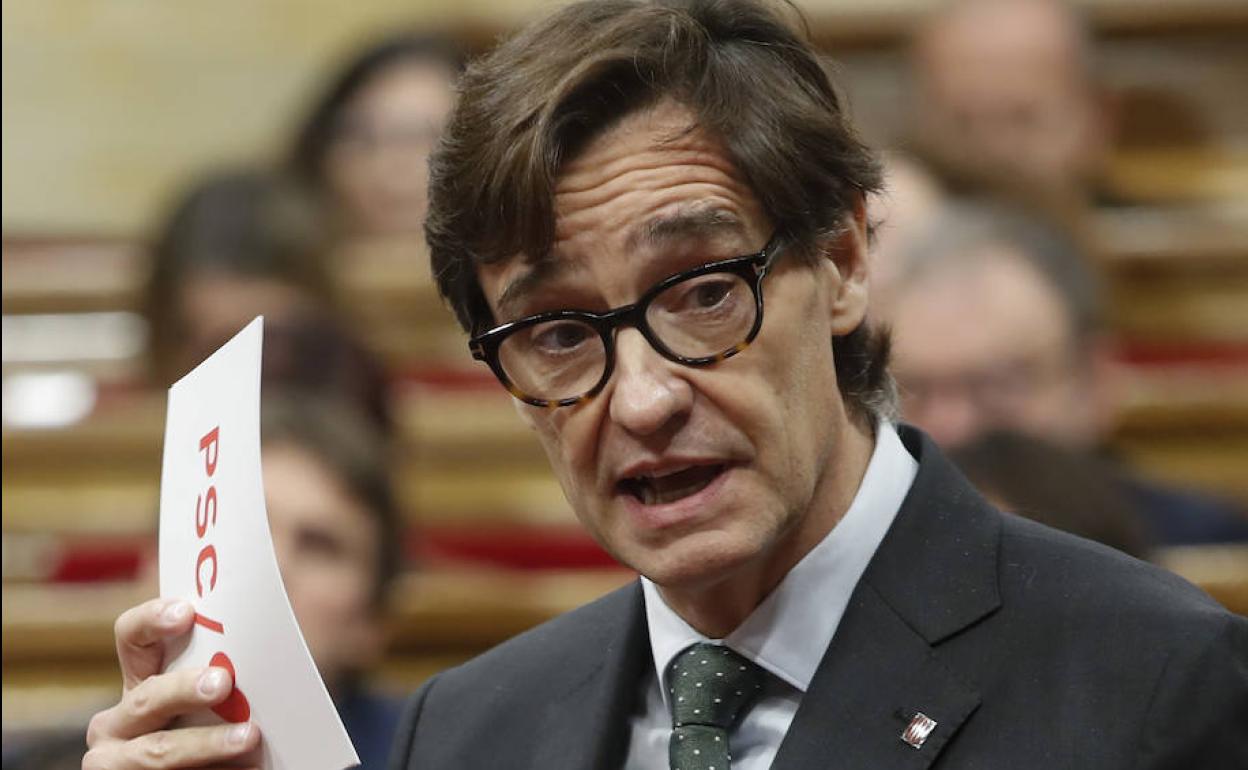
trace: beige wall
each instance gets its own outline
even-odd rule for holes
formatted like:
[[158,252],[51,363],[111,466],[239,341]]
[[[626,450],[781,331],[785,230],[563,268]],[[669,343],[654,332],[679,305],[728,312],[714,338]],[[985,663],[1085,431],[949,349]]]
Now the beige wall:
[[314,89],[345,52],[386,25],[416,20],[437,26],[452,18],[490,18],[488,3],[457,0],[6,0],[3,5],[3,228],[6,233],[40,232],[130,235],[148,224],[168,193],[187,176],[206,163],[261,156],[281,146],[291,125]]
[[[154,222],[169,193],[204,164],[262,157],[280,148],[310,95],[346,52],[387,25],[416,22],[436,28],[504,28],[562,0],[6,0],[3,4],[3,228],[6,234],[134,235]],[[815,0],[801,3],[817,13],[831,9],[908,10],[931,0]]]

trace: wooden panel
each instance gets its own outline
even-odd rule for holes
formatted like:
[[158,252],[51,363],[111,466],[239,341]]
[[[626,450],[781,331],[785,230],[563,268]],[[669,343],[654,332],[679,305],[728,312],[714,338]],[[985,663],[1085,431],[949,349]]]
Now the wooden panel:
[[[6,731],[84,724],[88,713],[109,704],[120,692],[112,635],[113,621],[125,609],[150,597],[145,589],[131,584],[84,586],[3,586],[3,701]],[[404,576],[396,593],[390,652],[374,678],[387,690],[397,693],[409,692],[434,673],[476,655],[514,635],[625,584],[635,576],[624,571],[602,570],[587,572],[512,573],[452,572]]]
[[[413,387],[397,402],[402,445],[395,477],[401,505],[412,524],[434,526],[468,522],[548,524],[575,520],[533,435],[516,416],[509,396],[494,387],[484,391],[475,386],[465,390]],[[153,531],[157,506],[163,397],[153,394],[105,411],[82,424],[56,430],[6,430],[3,435],[3,531],[13,533],[141,534]],[[1243,468],[1248,466],[1248,366],[1248,362],[1206,366],[1137,366],[1125,371],[1123,404],[1112,441],[1127,459],[1160,478],[1248,498]]]
[[1103,252],[1103,265],[1107,276],[1112,328],[1127,340],[1157,343],[1248,342],[1248,209],[1230,203],[1211,207],[1139,207],[1102,212],[1096,219],[1096,235]]
[[1234,613],[1248,616],[1248,545],[1226,545],[1222,546],[1187,546],[1164,549],[1158,553],[1156,561],[1162,566],[1175,572],[1200,587]]
[[1248,191],[1248,146],[1219,147],[1182,146],[1170,148],[1152,148],[1145,150],[1122,150],[1111,156],[1105,185],[1118,197],[1142,203],[1180,201],[1190,202],[1235,200]]

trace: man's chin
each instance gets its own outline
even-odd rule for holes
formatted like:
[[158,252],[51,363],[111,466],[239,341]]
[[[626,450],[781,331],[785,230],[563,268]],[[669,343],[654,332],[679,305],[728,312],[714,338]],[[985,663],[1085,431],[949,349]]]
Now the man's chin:
[[683,592],[708,590],[730,578],[758,556],[752,542],[731,542],[724,531],[688,533],[661,548],[641,546],[636,550],[642,555],[630,566],[665,590]]

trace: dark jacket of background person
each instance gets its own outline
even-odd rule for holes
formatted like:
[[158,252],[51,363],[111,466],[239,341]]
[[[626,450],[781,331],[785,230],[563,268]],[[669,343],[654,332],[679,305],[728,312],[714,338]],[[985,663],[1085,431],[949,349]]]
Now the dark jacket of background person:
[[86,749],[84,730],[77,730],[36,737],[11,750],[7,745],[4,753],[3,770],[80,770],[83,756]]
[[1147,558],[1152,545],[1152,537],[1130,497],[1124,492],[1117,470],[1093,454],[1059,446],[1039,438],[1006,431],[993,431],[951,450],[948,455],[980,492],[1001,509],[1098,542],[1139,558]]

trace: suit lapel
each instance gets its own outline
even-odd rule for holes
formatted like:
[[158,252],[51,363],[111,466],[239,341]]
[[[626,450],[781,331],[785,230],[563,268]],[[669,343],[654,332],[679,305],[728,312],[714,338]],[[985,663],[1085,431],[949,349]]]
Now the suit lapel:
[[649,642],[640,583],[636,583],[620,592],[621,611],[611,614],[613,620],[588,630],[584,636],[584,648],[592,659],[587,668],[568,660],[568,670],[576,673],[562,692],[543,705],[542,728],[532,737],[537,745],[533,767],[543,770],[560,770],[564,768],[618,768],[626,754],[630,725],[628,717],[635,705],[640,681],[649,656]]
[[[941,663],[939,644],[994,611],[1000,604],[997,583],[998,517],[924,436],[904,429],[902,438],[921,463],[917,477],[896,519],[858,586],[772,766],[778,770],[827,767],[833,757],[838,768],[927,768],[980,703],[974,684]],[[918,712],[937,723],[917,749],[903,741],[902,735]]]

